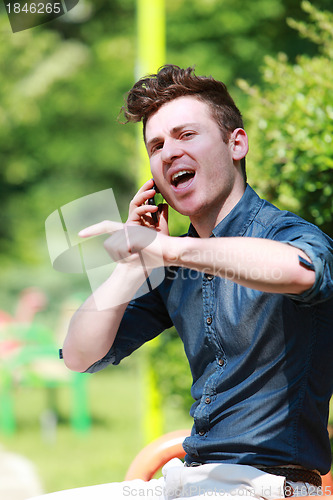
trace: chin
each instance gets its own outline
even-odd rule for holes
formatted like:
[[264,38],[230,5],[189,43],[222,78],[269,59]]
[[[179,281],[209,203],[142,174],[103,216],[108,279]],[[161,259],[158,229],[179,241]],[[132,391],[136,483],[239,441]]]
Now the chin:
[[200,216],[201,213],[203,213],[203,208],[201,207],[186,206],[182,205],[178,206],[173,206],[171,205],[174,210],[181,214],[181,215],[190,217],[195,216]]
[[184,216],[188,216],[189,217],[194,216],[198,216],[205,213],[207,209],[207,203],[202,203],[202,200],[194,200],[193,197],[188,196],[181,199],[175,199],[171,196],[169,197],[164,197],[165,201],[177,212]]

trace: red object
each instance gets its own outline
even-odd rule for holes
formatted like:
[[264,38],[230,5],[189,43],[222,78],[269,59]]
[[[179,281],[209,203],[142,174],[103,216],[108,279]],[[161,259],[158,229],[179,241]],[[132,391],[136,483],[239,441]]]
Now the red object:
[[323,476],[322,477],[322,487],[323,495],[328,495],[332,496],[333,494],[333,480],[332,473],[330,472]]
[[13,322],[15,320],[9,314],[4,311],[0,310],[0,327],[9,323]]
[[185,438],[190,435],[190,430],[178,430],[165,434],[151,443],[144,447],[134,459],[126,473],[125,480],[142,479],[146,481],[150,480],[159,469],[167,462],[173,458],[182,458],[186,455],[182,445]]
[[[133,460],[125,476],[125,480],[142,479],[148,481],[153,478],[154,474],[166,463],[173,458],[182,458],[186,455],[182,445],[185,438],[190,435],[190,430],[178,430],[165,434],[143,448]],[[299,497],[303,500],[321,500],[323,495],[328,500],[333,500],[333,479],[331,471],[322,477],[322,495],[318,496]]]

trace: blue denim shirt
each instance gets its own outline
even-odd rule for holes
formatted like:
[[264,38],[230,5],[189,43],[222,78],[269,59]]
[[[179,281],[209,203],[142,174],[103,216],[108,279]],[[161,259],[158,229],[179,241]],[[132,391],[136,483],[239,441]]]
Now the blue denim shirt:
[[[151,292],[131,302],[126,311],[113,346],[105,357],[90,367],[89,372],[100,370],[110,363],[117,364],[123,358],[173,324],[182,339],[193,377],[192,394],[195,401],[190,412],[194,420],[191,436],[184,441],[187,461],[236,463],[250,465],[276,465],[295,464],[324,473],[328,472],[331,462],[330,445],[327,432],[328,408],[333,386],[333,241],[317,228],[292,213],[280,210],[260,198],[248,185],[243,197],[230,213],[214,228],[212,237],[230,237],[235,236],[265,238],[287,243],[303,250],[311,259],[312,265],[300,260],[300,264],[314,268],[316,275],[315,283],[311,289],[300,295],[286,295],[260,292],[221,278],[203,274],[186,268],[167,268],[164,282]],[[188,235],[196,237],[196,232],[191,225]]]

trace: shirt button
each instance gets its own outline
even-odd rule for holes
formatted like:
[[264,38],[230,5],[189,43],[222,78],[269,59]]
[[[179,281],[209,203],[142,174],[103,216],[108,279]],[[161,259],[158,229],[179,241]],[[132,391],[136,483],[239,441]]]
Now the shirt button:
[[205,431],[203,430],[201,430],[197,433],[201,436],[203,436],[205,433]]
[[222,367],[224,365],[224,361],[221,357],[218,361],[218,365]]
[[210,397],[206,397],[205,402],[207,404],[211,403],[211,398]]
[[206,320],[206,323],[209,325],[213,324],[212,323],[212,317],[208,317]]

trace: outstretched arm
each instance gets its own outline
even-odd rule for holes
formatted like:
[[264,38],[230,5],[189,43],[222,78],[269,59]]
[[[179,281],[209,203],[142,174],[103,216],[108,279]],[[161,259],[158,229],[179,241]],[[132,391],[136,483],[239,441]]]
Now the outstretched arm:
[[109,221],[105,221],[88,228],[89,234],[98,234],[116,231],[107,241],[106,247],[111,255],[119,255],[123,259],[130,261],[136,253],[144,249],[153,268],[159,252],[161,250],[165,265],[185,267],[231,280],[242,285],[265,292],[295,294],[299,294],[312,287],[315,281],[315,273],[312,268],[310,259],[303,251],[287,243],[262,238],[240,237],[202,238],[180,237],[172,237],[143,228],[136,231],[129,231],[127,244],[119,245],[119,241],[116,237],[119,224]]
[[300,261],[299,257],[310,263],[310,260],[304,252],[288,244],[267,239],[242,237],[220,238],[205,238],[201,239],[187,237],[185,238],[169,238],[173,242],[165,245],[165,258],[169,265],[183,266],[202,272],[222,277],[251,288],[266,292],[278,293],[299,294],[310,288],[315,282],[315,272]]

